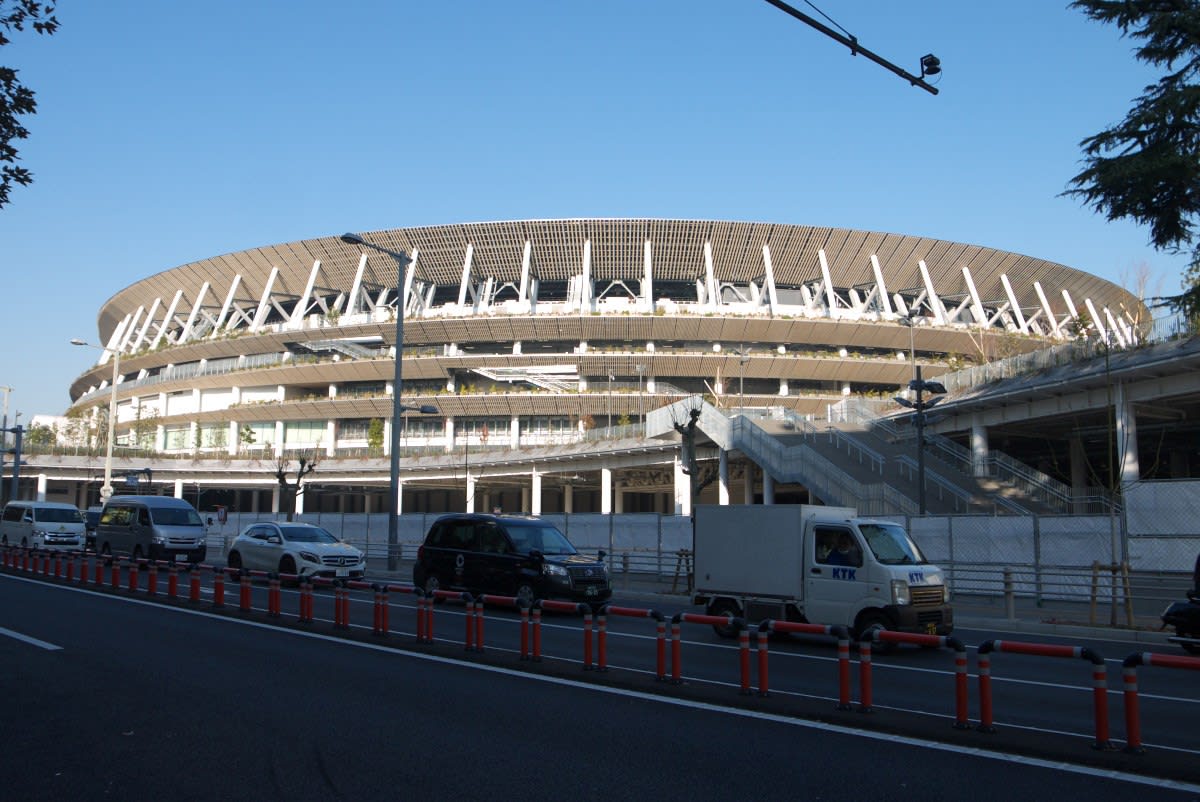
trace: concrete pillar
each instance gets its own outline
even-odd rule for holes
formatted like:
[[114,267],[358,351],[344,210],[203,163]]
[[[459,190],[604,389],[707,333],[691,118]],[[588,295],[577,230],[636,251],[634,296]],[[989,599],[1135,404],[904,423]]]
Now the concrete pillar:
[[184,498],[184,481],[178,478],[174,483],[174,497],[180,499]]
[[563,487],[563,509],[564,513],[573,513],[573,485],[568,484]]
[[762,479],[763,483],[763,505],[774,505],[774,481],[768,472],[764,470]]
[[476,511],[475,506],[476,477],[468,473],[466,477],[466,512],[473,513]]
[[280,511],[281,503],[281,492],[280,487],[277,485],[272,488],[272,497],[271,512],[277,515]]
[[48,478],[46,474],[38,474],[36,477],[36,495],[35,499],[38,501],[46,501],[47,483]]
[[[1084,495],[1088,486],[1088,468],[1085,450],[1080,436],[1072,435],[1069,439],[1069,458],[1072,495],[1077,496]],[[1086,511],[1086,505],[1082,505],[1074,512],[1081,513]]]
[[510,446],[513,450],[519,448],[520,444],[520,435],[519,416],[514,414],[511,418],[510,439]]
[[[240,447],[240,426],[239,422],[235,420],[231,420],[228,425],[227,444],[227,454],[230,456],[236,456]],[[160,426],[156,437],[161,449],[165,436],[165,427]]]
[[[298,516],[304,513],[304,502],[307,494],[303,492],[298,492],[295,496],[295,514]],[[297,490],[304,490],[303,486]]]
[[601,514],[612,514],[613,479],[612,470],[608,468],[601,468]]
[[530,490],[529,486],[522,485],[521,490],[521,512],[527,514],[530,510]]
[[275,423],[275,439],[273,445],[274,456],[279,458],[284,452],[284,443],[285,429],[283,420],[277,420]]
[[336,420],[332,419],[327,421],[326,438],[326,447],[325,451],[327,456],[332,458],[336,456]]
[[755,466],[753,462],[747,460],[745,466],[743,484],[743,504],[750,505],[754,503],[754,480]]
[[444,427],[445,437],[445,453],[452,453],[454,450],[454,418],[449,415],[445,417]]
[[624,484],[618,481],[614,486],[614,512],[620,514],[624,512],[623,504],[624,494]]

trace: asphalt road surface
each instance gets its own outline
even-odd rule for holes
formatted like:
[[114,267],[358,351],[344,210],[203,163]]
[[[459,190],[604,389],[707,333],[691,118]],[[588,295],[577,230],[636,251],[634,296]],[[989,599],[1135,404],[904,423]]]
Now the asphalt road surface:
[[[548,658],[540,665],[521,664],[502,643],[515,623],[489,610],[486,654],[466,654],[457,625],[462,612],[447,604],[437,611],[440,643],[414,649],[404,608],[392,612],[398,634],[383,639],[356,632],[341,638],[329,626],[322,596],[313,626],[275,625],[259,613],[211,612],[211,605],[149,603],[143,594],[115,593],[0,574],[0,655],[7,690],[0,712],[8,746],[0,751],[7,799],[335,799],[388,798],[696,800],[758,798],[847,799],[993,799],[1071,797],[1105,801],[1153,792],[1156,800],[1200,797],[1195,779],[1150,777],[1136,756],[1100,755],[1083,745],[1079,762],[988,752],[980,733],[962,744],[892,729],[900,711],[796,717],[803,704],[831,707],[825,694],[811,700],[775,692],[769,700],[745,700],[727,683],[706,681],[700,655],[712,652],[714,667],[736,655],[724,641],[690,640],[682,646],[697,667],[682,686],[663,689],[641,637],[615,638],[610,673],[583,672],[576,657]],[[547,651],[579,649],[578,622],[554,619],[545,628]],[[354,606],[351,619],[371,625],[370,607]],[[870,731],[851,726],[856,718],[878,721]],[[1019,740],[1072,738],[1027,732]],[[930,714],[930,730],[947,729],[945,720]],[[933,656],[914,650],[895,659]],[[828,653],[815,665],[831,672]],[[813,650],[806,644],[784,644],[784,649]]]

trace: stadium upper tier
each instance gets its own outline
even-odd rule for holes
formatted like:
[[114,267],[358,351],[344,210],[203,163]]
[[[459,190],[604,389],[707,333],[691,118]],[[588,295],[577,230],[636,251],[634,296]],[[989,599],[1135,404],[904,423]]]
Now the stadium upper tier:
[[[1135,340],[1147,310],[1134,295],[1094,275],[1041,259],[973,245],[896,234],[767,223],[632,219],[566,219],[444,225],[362,233],[362,245],[331,236],[240,251],[167,269],[121,290],[101,306],[97,325],[106,352],[71,385],[73,403],[82,409],[107,403],[114,351],[120,354],[118,397],[127,404],[161,400],[154,417],[212,423],[238,421],[321,420],[388,418],[398,298],[404,309],[404,396],[415,404],[434,396],[441,415],[548,415],[640,417],[652,406],[644,396],[734,395],[747,405],[781,404],[809,414],[848,393],[888,393],[910,380],[914,355],[929,377],[961,365],[984,362],[1089,330],[1124,343]],[[213,397],[173,406],[169,396],[197,393]],[[138,416],[122,411],[120,425]]]

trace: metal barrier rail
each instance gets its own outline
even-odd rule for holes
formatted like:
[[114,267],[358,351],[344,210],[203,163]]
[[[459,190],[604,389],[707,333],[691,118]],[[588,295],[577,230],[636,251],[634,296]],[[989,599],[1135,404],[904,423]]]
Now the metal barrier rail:
[[860,679],[861,711],[871,713],[873,701],[873,680],[871,668],[871,652],[873,643],[901,644],[906,643],[928,648],[953,649],[955,653],[955,716],[954,729],[969,729],[967,665],[966,647],[956,638],[952,637],[890,631],[876,626],[868,629],[860,638]]
[[652,609],[631,608],[613,605],[606,605],[598,612],[598,667],[600,671],[607,671],[607,616],[611,615],[635,618],[650,618],[656,621],[656,681],[665,681],[666,619],[661,613]]
[[1123,662],[1123,694],[1126,729],[1126,746],[1124,751],[1136,754],[1144,753],[1141,736],[1137,676],[1137,666],[1141,665],[1191,670],[1196,671],[1200,670],[1200,658],[1187,656],[1143,652],[1129,655]]
[[693,623],[727,627],[736,626],[739,632],[739,661],[741,668],[741,690],[743,694],[749,693],[749,646],[746,622],[742,619],[731,616],[718,616],[703,614],[680,612],[671,617],[671,683],[682,684],[681,657],[681,623]]
[[768,642],[770,634],[774,632],[825,635],[837,638],[839,701],[837,709],[846,710],[850,709],[849,633],[845,627],[783,621],[771,620],[760,622],[757,634],[758,678],[758,695],[762,697],[768,696]]
[[994,651],[1057,658],[1080,658],[1090,661],[1093,667],[1092,675],[1095,736],[1094,748],[1100,750],[1110,750],[1114,748],[1109,738],[1106,670],[1103,658],[1092,649],[1053,644],[1042,644],[996,640],[989,640],[979,646],[977,654],[977,668],[979,679],[980,705],[980,724],[978,728],[981,732],[992,733],[996,731],[993,719],[990,668],[990,653]]

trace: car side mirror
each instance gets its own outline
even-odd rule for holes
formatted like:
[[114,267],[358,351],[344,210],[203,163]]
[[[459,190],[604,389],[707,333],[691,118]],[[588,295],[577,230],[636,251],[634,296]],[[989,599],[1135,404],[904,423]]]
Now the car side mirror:
[[607,554],[606,550],[600,549],[598,552],[598,561],[602,561],[606,558]]
[[267,543],[278,544],[282,544],[282,539],[276,535],[272,535],[267,538]]
[[542,562],[544,559],[544,555],[542,551],[538,549],[531,549],[529,553],[530,558],[537,562]]

